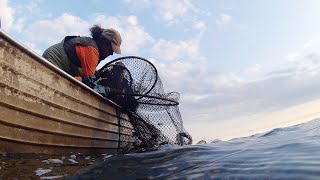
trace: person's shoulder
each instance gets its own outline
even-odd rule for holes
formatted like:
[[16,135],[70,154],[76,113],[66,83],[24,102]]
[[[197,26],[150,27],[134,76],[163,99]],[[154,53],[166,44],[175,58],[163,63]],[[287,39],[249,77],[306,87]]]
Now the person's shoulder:
[[97,48],[97,46],[96,42],[93,38],[89,37],[80,37],[80,40],[81,44],[88,46],[91,46]]
[[86,39],[94,40],[90,37],[84,36],[83,36],[79,36],[79,38]]
[[79,36],[79,39],[83,41],[90,42],[95,42],[91,37],[81,36]]

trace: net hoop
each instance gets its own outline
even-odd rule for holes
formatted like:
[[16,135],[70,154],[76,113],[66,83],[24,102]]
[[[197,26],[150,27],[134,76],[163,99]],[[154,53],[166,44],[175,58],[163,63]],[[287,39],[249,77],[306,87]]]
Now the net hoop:
[[[133,96],[139,103],[144,104],[154,105],[165,106],[175,106],[179,105],[179,102],[174,100],[162,97],[155,96],[153,95],[149,95],[149,94],[155,86],[157,84],[158,78],[158,72],[155,66],[148,60],[144,58],[136,56],[124,56],[126,57],[121,57],[113,60],[104,65],[101,69],[107,68],[113,66],[122,66],[120,65],[114,64],[117,62],[123,62],[120,60],[127,59],[136,59],[144,61],[148,63],[152,68],[156,75],[155,80],[151,87],[150,88],[146,93],[142,94],[128,93],[116,92],[112,92],[112,95],[121,96]],[[123,66],[121,67],[124,68],[128,71],[130,78],[130,86],[132,86],[132,83],[133,79],[131,74],[127,67]],[[156,100],[158,100],[162,101],[161,103],[157,102],[158,103],[153,102],[155,103],[151,102]],[[138,101],[144,98],[145,98],[149,99],[150,100],[142,101]]]
[[134,151],[144,151],[150,148],[157,147],[164,144],[184,145],[192,143],[192,136],[184,129],[181,115],[178,107],[180,96],[178,92],[173,92],[165,93],[163,84],[156,68],[151,62],[143,58],[135,56],[125,56],[113,60],[107,63],[100,69],[96,72],[94,80],[95,89],[105,97],[118,104],[127,115],[135,133],[133,133],[133,138],[126,136],[123,129],[119,129],[119,150],[124,153]]
[[[120,67],[124,69],[125,69],[129,76],[130,80],[129,83],[130,81],[130,86],[132,86],[133,79],[131,73],[128,68],[125,67],[125,66],[114,64],[109,64],[108,66],[104,65],[106,66],[103,66],[103,68],[112,67],[112,66],[115,67]],[[106,79],[108,78],[101,78],[101,77],[96,81],[98,82],[102,80]]]
[[136,56],[123,56],[125,57],[121,57],[113,60],[104,65],[104,66],[100,69],[105,68],[112,65],[114,63],[118,61],[120,61],[124,59],[138,59],[146,62],[151,65],[156,74],[156,78],[153,84],[149,90],[144,94],[146,94],[150,93],[150,92],[155,86],[158,80],[158,72],[155,66],[148,60],[144,58]]

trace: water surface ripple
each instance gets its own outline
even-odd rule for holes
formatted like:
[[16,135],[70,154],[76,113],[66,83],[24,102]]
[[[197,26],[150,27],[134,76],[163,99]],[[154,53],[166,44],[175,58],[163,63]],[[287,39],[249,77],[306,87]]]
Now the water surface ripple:
[[82,171],[75,175],[72,179],[171,179],[320,179],[320,120],[316,119],[307,123],[302,124],[285,128],[278,128],[264,134],[259,134],[248,137],[235,139],[228,141],[223,141],[202,145],[193,145],[181,147],[171,146],[164,146],[160,147],[155,151],[112,156],[94,167]]

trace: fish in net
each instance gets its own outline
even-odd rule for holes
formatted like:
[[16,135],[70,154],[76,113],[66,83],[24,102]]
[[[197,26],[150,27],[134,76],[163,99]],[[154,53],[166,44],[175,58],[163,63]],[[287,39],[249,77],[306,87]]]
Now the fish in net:
[[139,148],[147,148],[154,147],[165,144],[174,144],[181,145],[192,144],[192,138],[188,132],[184,129],[181,115],[179,109],[179,93],[175,92],[166,93],[156,68],[151,62],[143,58],[134,56],[126,56],[114,60],[106,64],[96,72],[92,87],[101,94],[119,105],[126,111],[133,126],[135,136],[134,140],[128,140],[129,136],[121,135],[120,137],[121,145],[120,149],[126,149],[126,151]]

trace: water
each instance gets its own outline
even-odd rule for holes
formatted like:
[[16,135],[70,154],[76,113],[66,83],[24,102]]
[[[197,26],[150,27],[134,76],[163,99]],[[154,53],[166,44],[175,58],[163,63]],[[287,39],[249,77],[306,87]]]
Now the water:
[[135,153],[123,155],[115,155],[92,167],[82,170],[75,175],[70,179],[320,179],[320,118],[306,123],[285,128],[279,128],[263,134],[259,134],[245,138],[241,138],[202,145],[193,145],[181,147],[169,146],[163,146],[154,151],[142,153]]

